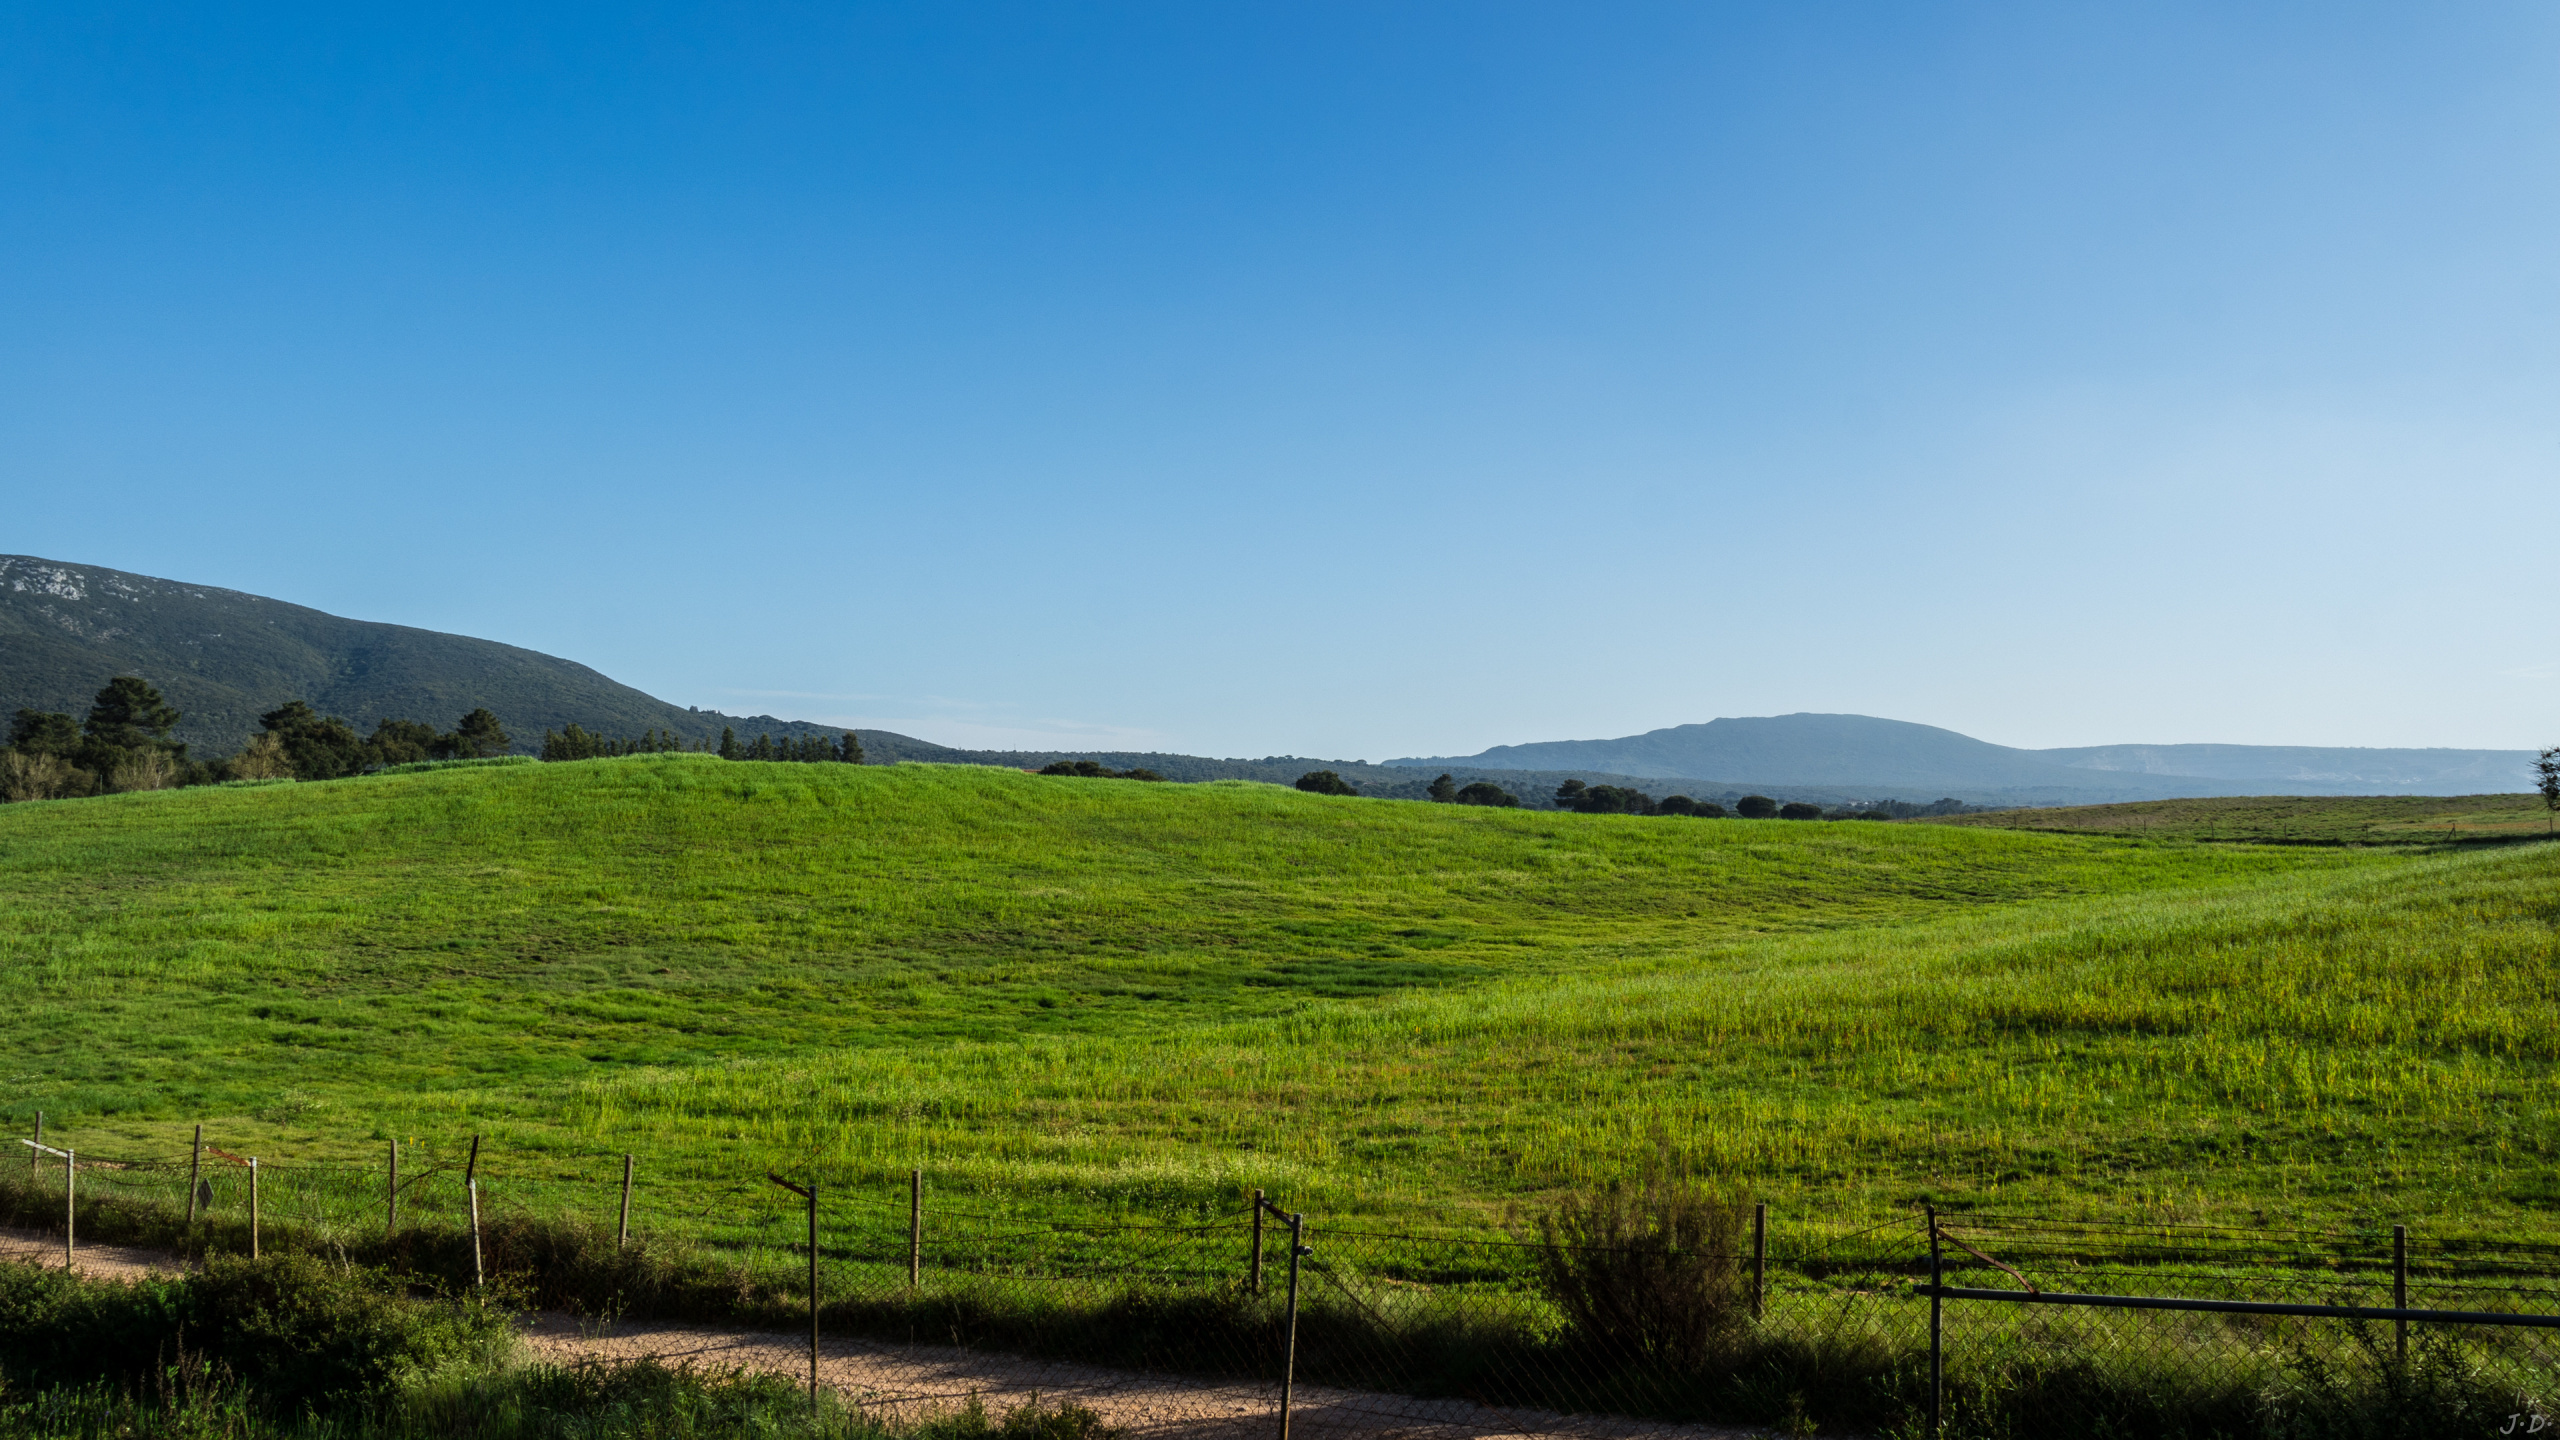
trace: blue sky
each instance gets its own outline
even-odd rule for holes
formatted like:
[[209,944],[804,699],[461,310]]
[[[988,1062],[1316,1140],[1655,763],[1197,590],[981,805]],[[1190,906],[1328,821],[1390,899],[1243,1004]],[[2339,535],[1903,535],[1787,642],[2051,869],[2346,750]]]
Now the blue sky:
[[2512,746],[2559,744],[2560,13],[2547,6],[1469,4],[12,7],[0,33],[0,549],[198,581],[565,654],[676,702],[882,726],[949,742],[1382,758],[1803,709],[1885,714],[2024,745],[2194,741]]

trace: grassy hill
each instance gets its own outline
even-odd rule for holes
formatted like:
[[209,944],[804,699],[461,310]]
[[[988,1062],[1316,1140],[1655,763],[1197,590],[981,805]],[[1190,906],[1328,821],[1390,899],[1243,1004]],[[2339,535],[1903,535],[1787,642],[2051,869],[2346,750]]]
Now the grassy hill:
[[2554,1137],[2535,1106],[2559,1050],[2553,849],[2324,849],[1928,825],[1669,821],[1331,800],[1252,783],[1163,786],[946,766],[789,766],[667,756],[21,804],[0,809],[0,1029],[12,1054],[7,1111],[101,1146],[168,1143],[196,1118],[229,1147],[316,1159],[370,1153],[382,1138],[486,1133],[514,1165],[634,1148],[656,1176],[730,1177],[812,1163],[836,1181],[885,1181],[922,1162],[946,1188],[1046,1193],[1058,1207],[1204,1205],[1260,1184],[1342,1210],[1484,1218],[1504,1199],[1627,1170],[1657,1129],[1692,1158],[1765,1192],[1881,1210],[1925,1193],[2208,1219],[2388,1212],[2539,1235],[2552,1229]]
[[2555,818],[2535,794],[2502,793],[2460,796],[2373,796],[2339,797],[2269,796],[2198,798],[2104,805],[2019,810],[1932,820],[1966,827],[2294,844],[2403,845],[2475,844],[2552,835]]

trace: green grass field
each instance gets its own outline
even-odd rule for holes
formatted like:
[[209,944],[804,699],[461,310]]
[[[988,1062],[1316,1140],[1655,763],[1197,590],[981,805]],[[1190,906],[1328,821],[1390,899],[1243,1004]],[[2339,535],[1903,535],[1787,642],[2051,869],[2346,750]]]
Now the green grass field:
[[197,1119],[221,1145],[274,1158],[373,1158],[383,1139],[490,1135],[494,1168],[633,1149],[653,1176],[754,1176],[771,1167],[883,1184],[923,1164],[939,1188],[1071,1211],[1222,1208],[1256,1185],[1327,1211],[1481,1226],[1507,1203],[1632,1170],[1660,1138],[1693,1164],[1842,1225],[1929,1196],[2051,1210],[2246,1223],[2418,1220],[2437,1231],[2560,1239],[2550,1098],[2560,1046],[2560,846],[2318,848],[1952,825],[1659,820],[1316,798],[1261,784],[1152,785],[942,766],[835,767],[642,757],[0,807],[0,1029],[8,1115],[97,1151],[177,1149]]
[[2527,793],[2439,797],[2407,796],[2317,797],[2214,797],[2005,811],[1934,819],[1930,822],[1978,828],[2124,834],[2131,836],[2297,844],[2410,845],[2480,844],[2520,838],[2551,837],[2560,818],[2543,805],[2538,794]]

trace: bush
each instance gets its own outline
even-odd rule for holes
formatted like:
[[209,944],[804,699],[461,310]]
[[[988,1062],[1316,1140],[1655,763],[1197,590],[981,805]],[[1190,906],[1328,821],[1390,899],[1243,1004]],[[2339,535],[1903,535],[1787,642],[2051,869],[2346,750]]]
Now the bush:
[[81,1280],[57,1270],[0,1265],[0,1371],[18,1381],[139,1383],[186,1353],[247,1385],[266,1404],[292,1414],[308,1407],[368,1403],[430,1376],[488,1367],[513,1339],[505,1313],[476,1304],[413,1301],[375,1272],[327,1264],[309,1255],[209,1256],[195,1275],[127,1284]]
[[1453,797],[1455,804],[1504,807],[1516,807],[1520,803],[1517,796],[1489,782],[1472,782],[1456,791]]
[[1789,802],[1778,810],[1779,818],[1790,820],[1817,820],[1823,817],[1821,806],[1805,802]]
[[1739,1196],[1659,1173],[1637,1186],[1615,1185],[1600,1193],[1568,1198],[1538,1221],[1540,1276],[1544,1289],[1586,1344],[1614,1359],[1682,1369],[1696,1369],[1729,1347],[1749,1316],[1749,1295],[1741,1260],[1741,1239],[1750,1206]]
[[1308,793],[1338,796],[1355,796],[1360,792],[1332,770],[1321,770],[1302,775],[1295,783],[1295,788]]
[[1754,819],[1765,819],[1775,817],[1779,811],[1778,803],[1769,797],[1758,795],[1747,795],[1740,798],[1735,805],[1736,812],[1743,818]]
[[1116,771],[1091,760],[1060,760],[1052,763],[1035,773],[1045,776],[1061,776],[1126,779],[1163,783],[1165,777],[1147,767],[1134,767],[1125,771]]

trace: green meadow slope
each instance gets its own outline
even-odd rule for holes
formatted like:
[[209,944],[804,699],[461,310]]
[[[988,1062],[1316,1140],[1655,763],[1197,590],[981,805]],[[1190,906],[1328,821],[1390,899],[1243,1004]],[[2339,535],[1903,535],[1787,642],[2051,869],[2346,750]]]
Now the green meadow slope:
[[1259,1184],[1341,1210],[1482,1221],[1508,1199],[1624,1172],[1660,1137],[1698,1163],[1826,1213],[1876,1212],[1924,1193],[2088,1210],[2294,1219],[2386,1212],[2497,1230],[2551,1230],[2559,849],[2337,850],[1902,824],[1672,821],[1326,799],[1247,782],[1181,786],[1036,777],[977,767],[753,765],[666,755],[0,807],[0,1035],[9,1047],[7,1109],[103,1147],[166,1146],[186,1120],[272,1156],[353,1156],[382,1138],[486,1133],[509,1156],[639,1150],[656,1175],[738,1175],[787,1164],[858,1182],[930,1165],[944,1187],[1047,1196],[1059,1208],[1204,1206]]

